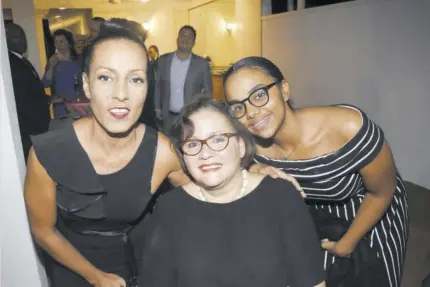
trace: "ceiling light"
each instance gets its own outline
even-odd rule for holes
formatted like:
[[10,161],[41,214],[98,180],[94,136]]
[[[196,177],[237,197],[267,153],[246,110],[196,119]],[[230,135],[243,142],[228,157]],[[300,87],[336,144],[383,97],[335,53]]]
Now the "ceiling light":
[[61,18],[61,15],[56,15],[54,18],[56,19]]
[[67,8],[65,7],[59,7],[59,10],[65,10]]
[[149,2],[149,0],[140,0],[141,3],[145,3]]

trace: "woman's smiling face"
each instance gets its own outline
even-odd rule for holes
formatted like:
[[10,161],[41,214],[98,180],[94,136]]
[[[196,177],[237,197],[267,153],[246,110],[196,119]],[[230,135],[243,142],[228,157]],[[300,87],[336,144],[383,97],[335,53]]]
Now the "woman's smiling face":
[[[263,97],[268,96],[268,100],[266,104],[260,107],[256,107],[249,102],[249,100],[245,102],[246,108],[246,115],[242,117],[238,120],[247,127],[250,132],[257,136],[264,138],[272,138],[277,132],[284,121],[286,112],[285,102],[289,93],[283,93],[281,89],[287,89],[288,85],[284,82],[274,85],[270,85],[275,82],[274,78],[270,76],[259,68],[251,67],[246,67],[236,71],[230,75],[225,84],[225,92],[226,98],[229,104],[242,101],[248,98],[250,93],[254,94],[258,97]],[[264,88],[268,85],[271,88]]]
[[94,117],[103,128],[110,133],[115,134],[119,134],[128,132],[138,120],[141,114],[144,104],[146,98],[148,85],[147,80],[147,57],[146,52],[142,46],[128,39],[110,39],[97,44],[94,50],[89,69],[89,75],[84,75],[83,80],[85,93],[91,101],[91,106]]

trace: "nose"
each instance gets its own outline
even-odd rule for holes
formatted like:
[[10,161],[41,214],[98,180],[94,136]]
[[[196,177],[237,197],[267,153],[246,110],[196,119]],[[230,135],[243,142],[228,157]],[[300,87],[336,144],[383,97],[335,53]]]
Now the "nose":
[[256,107],[248,103],[246,103],[246,117],[247,119],[251,119],[253,118],[260,113],[260,108],[258,107]]
[[204,144],[202,147],[202,149],[199,154],[199,158],[205,160],[209,158],[213,155],[213,151],[206,145],[208,144]]
[[117,100],[121,102],[126,101],[128,98],[128,87],[126,79],[125,81],[117,81],[116,84],[115,95],[114,95]]

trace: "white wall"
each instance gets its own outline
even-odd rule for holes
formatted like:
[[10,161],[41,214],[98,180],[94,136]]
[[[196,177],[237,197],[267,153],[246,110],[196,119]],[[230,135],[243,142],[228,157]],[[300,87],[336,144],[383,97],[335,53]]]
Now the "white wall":
[[297,106],[324,105],[339,103],[349,103],[357,105],[366,111],[384,130],[394,152],[397,165],[405,180],[430,188],[430,154],[429,150],[430,138],[429,128],[430,118],[430,0],[375,0],[352,2],[270,16],[263,18],[263,55],[277,63],[292,86],[293,98]]
[[41,53],[38,40],[37,33],[42,30],[42,22],[36,21],[35,13],[35,9],[33,4],[33,0],[10,0],[7,2],[3,3],[5,7],[11,8],[12,10],[13,21],[17,24],[21,26],[24,30],[26,34],[28,45],[27,54],[28,52],[28,59],[39,73],[39,74],[43,72],[43,68],[41,66],[40,55]]
[[5,34],[1,12],[0,15],[0,136],[0,223],[1,260],[2,264],[1,269],[1,286],[6,287],[29,286],[36,287],[47,286],[46,277],[43,269],[37,260],[33,246],[28,225],[23,197],[23,187],[25,168],[19,130],[12,84],[9,61],[7,51]]

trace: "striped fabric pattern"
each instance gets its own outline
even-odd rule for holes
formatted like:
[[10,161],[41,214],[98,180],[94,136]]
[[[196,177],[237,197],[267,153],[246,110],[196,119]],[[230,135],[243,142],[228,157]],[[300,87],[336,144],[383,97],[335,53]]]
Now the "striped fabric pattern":
[[[366,191],[359,171],[373,160],[379,154],[384,142],[384,135],[380,127],[370,120],[366,114],[356,107],[349,105],[340,105],[343,107],[353,109],[361,114],[363,123],[361,129],[353,138],[337,151],[311,159],[301,160],[281,160],[268,158],[261,155],[256,155],[255,162],[264,164],[279,168],[297,179],[307,195],[309,207],[324,212],[327,216],[346,221],[351,224],[363,200]],[[376,226],[369,233],[365,239],[383,262],[386,269],[391,287],[400,287],[402,270],[405,257],[405,252],[408,235],[408,208],[406,190],[402,179],[397,171],[397,185],[392,204]],[[325,269],[336,260],[334,256],[325,251],[324,264]]]

